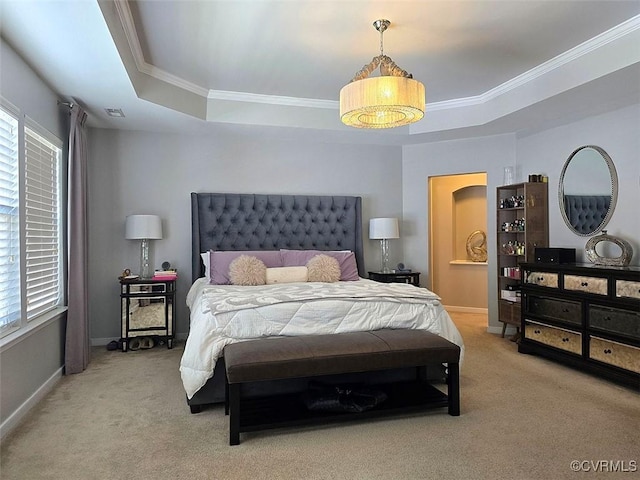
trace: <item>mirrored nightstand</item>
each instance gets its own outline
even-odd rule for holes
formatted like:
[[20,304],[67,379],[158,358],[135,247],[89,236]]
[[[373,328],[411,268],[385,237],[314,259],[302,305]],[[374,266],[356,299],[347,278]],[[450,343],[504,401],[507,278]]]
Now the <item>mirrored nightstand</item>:
[[165,339],[168,349],[173,347],[176,317],[175,306],[176,280],[165,280],[143,279],[120,279],[122,352],[127,351],[132,337],[147,337],[158,336]]

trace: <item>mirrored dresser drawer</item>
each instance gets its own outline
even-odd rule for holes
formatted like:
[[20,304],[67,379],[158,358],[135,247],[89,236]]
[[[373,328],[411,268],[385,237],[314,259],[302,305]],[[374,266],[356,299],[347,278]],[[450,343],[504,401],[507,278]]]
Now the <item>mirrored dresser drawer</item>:
[[591,329],[598,330],[609,333],[619,334],[628,337],[636,339],[640,341],[640,311],[625,310],[603,306],[595,305],[589,305],[588,325]]
[[608,282],[607,278],[571,275],[564,275],[564,290],[576,291],[601,295],[607,295],[607,288]]
[[563,299],[559,299],[529,295],[526,305],[527,309],[525,313],[546,319],[566,322],[580,326],[582,322],[582,303]]
[[616,280],[616,297],[621,298],[640,299],[640,282],[631,281],[623,280]]
[[532,271],[525,277],[525,283],[553,288],[558,288],[559,283],[558,281],[559,275],[556,273]]
[[592,336],[590,339],[589,355],[591,359],[622,368],[633,372],[640,373],[640,348]]
[[582,337],[580,333],[575,332],[526,320],[524,332],[525,338],[569,352],[579,355],[582,355]]

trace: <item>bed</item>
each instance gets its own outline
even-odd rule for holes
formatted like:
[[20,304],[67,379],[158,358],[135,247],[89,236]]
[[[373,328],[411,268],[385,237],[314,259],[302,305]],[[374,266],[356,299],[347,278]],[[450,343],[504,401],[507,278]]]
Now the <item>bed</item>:
[[[464,347],[460,334],[436,295],[426,289],[404,284],[382,284],[365,279],[362,228],[362,201],[360,197],[346,196],[272,195],[218,193],[192,193],[192,284],[187,297],[190,314],[190,331],[179,367],[191,412],[198,413],[204,405],[224,402],[224,359],[221,355],[224,345],[249,339],[283,335],[287,336],[375,330],[382,328],[424,329],[440,335],[461,347],[461,359]],[[236,258],[246,252],[251,257],[264,255],[267,271],[280,272],[284,267],[305,268],[311,258],[330,257],[340,261],[340,280],[336,282],[287,282],[256,286],[228,285],[228,277],[211,280],[219,269],[225,275],[228,264],[218,264],[219,258]],[[278,391],[294,391],[305,387],[296,379],[278,384]],[[273,386],[255,384],[249,394],[262,395]],[[380,373],[380,377],[401,376],[410,372],[393,371]],[[281,259],[282,265],[269,264],[271,257]],[[349,376],[336,376],[337,381],[349,381]],[[209,261],[211,269],[204,267]]]

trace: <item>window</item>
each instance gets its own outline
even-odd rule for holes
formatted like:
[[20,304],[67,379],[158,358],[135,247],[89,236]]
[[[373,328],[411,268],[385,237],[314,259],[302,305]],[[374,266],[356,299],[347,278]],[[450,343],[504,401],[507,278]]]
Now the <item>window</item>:
[[4,335],[19,326],[21,317],[20,284],[19,207],[18,144],[18,120],[3,109],[0,109],[0,334]]
[[61,161],[61,142],[32,121],[26,120],[24,127],[15,113],[0,107],[0,337],[26,326],[27,322],[61,305],[62,294],[61,197],[60,165]]

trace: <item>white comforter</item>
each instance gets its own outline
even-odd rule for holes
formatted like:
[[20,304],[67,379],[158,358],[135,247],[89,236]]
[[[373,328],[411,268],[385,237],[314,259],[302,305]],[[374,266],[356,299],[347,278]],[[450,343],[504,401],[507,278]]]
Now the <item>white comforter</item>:
[[267,285],[256,287],[225,285],[209,285],[204,277],[193,284],[187,296],[187,304],[191,312],[190,331],[181,361],[180,370],[187,397],[191,398],[213,374],[217,358],[221,356],[224,346],[238,341],[279,335],[290,336],[376,330],[384,328],[421,329],[438,334],[461,347],[461,363],[464,352],[462,337],[436,295],[428,290],[404,284],[385,284],[363,279],[355,282],[319,283],[311,282]]

